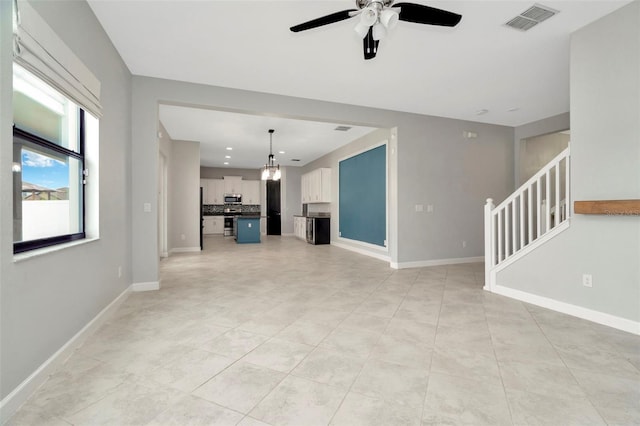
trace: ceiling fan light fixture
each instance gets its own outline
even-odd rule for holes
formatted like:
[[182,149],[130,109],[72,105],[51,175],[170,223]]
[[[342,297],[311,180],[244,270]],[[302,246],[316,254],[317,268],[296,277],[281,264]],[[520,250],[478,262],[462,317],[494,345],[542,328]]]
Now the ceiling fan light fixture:
[[354,30],[358,35],[362,39],[367,36],[370,26],[364,24],[360,21],[355,27]]
[[371,7],[368,7],[363,9],[361,14],[360,15],[360,22],[365,25],[370,27],[372,25],[376,23],[378,19],[378,12],[375,8]]
[[395,10],[389,9],[384,9],[380,14],[380,21],[386,29],[391,30],[396,26],[399,20],[399,14]]
[[373,27],[373,39],[377,41],[385,38],[387,33],[385,26],[382,23],[378,22]]

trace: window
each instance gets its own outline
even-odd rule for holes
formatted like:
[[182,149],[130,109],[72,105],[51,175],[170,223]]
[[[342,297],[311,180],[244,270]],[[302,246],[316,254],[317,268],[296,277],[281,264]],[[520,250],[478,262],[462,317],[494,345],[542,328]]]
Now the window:
[[20,252],[85,238],[85,198],[84,194],[85,172],[85,112],[72,101],[18,65],[14,64],[13,81],[13,181],[14,254]]

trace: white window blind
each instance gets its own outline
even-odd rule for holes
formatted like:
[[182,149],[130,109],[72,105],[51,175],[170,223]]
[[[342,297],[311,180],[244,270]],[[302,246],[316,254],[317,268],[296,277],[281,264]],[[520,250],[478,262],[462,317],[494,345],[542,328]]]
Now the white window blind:
[[100,82],[64,42],[57,35],[26,0],[14,0],[14,61],[38,76],[50,84],[97,117],[101,117],[100,92]]

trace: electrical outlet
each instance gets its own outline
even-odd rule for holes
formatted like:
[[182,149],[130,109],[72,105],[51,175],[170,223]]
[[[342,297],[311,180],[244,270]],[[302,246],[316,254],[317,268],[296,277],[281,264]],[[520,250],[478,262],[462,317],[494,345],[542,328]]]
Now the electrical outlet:
[[186,238],[185,234],[181,234],[181,240],[183,240],[183,242]]
[[591,274],[583,274],[582,278],[582,282],[583,286],[588,287],[593,287],[592,276]]
[[118,278],[121,278],[122,276],[122,267],[120,266],[118,266]]
[[427,213],[433,213],[434,211],[434,206],[432,205],[427,205]]
[[462,241],[462,247],[465,248],[466,248],[467,244],[467,243],[466,241]]

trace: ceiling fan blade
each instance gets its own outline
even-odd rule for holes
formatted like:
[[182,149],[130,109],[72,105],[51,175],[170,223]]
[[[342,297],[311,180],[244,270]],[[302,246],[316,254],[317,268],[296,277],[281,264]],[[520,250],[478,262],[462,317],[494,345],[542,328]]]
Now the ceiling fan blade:
[[422,24],[445,26],[452,27],[456,26],[460,21],[462,17],[461,15],[451,12],[423,5],[411,3],[397,3],[392,6],[395,8],[400,8],[399,19],[404,21]]
[[289,29],[293,32],[298,32],[330,24],[344,20],[349,18],[353,16],[352,13],[358,11],[355,9],[350,9],[337,12],[318,18],[293,26]]
[[379,40],[373,40],[373,27],[370,27],[367,36],[363,38],[363,43],[364,59],[367,60],[375,58],[378,50]]

